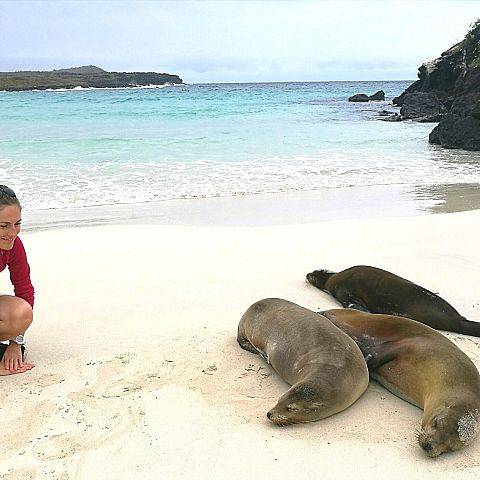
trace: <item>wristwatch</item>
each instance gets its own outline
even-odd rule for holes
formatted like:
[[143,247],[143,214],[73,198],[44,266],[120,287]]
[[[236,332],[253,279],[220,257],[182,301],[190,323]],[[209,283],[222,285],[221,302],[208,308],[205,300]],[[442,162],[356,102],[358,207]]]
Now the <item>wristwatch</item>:
[[25,343],[25,339],[24,335],[18,335],[13,341],[19,345],[24,345]]

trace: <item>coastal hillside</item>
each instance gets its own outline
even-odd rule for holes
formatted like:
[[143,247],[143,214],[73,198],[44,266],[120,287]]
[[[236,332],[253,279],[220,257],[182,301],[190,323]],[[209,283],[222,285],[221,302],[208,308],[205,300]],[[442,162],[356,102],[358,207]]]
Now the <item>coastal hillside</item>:
[[440,57],[432,61],[424,63],[419,69],[418,74],[419,79],[411,85],[398,97],[394,98],[393,103],[401,107],[402,118],[423,121],[440,122],[429,135],[429,142],[441,145],[446,148],[460,148],[468,150],[480,150],[480,18],[473,25],[463,40],[442,53]]
[[98,67],[90,65],[91,66],[85,66],[49,71],[34,71],[0,72],[0,90],[12,91],[37,90],[83,87],[84,88],[113,88],[130,87],[152,85],[162,85],[167,83],[176,84],[182,84],[183,82],[179,76],[165,73],[145,72],[108,72]]

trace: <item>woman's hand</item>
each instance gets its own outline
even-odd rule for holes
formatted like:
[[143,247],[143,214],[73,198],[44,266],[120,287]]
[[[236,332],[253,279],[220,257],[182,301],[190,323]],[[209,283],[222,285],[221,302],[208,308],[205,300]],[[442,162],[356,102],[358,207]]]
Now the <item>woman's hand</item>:
[[21,346],[15,343],[16,342],[11,342],[6,349],[2,360],[3,365],[0,366],[0,375],[5,375],[17,373],[22,373],[29,370],[35,366],[31,364],[27,364],[23,362]]
[[10,370],[15,371],[23,366],[23,360],[22,355],[21,346],[16,343],[11,341],[5,351],[3,358],[4,366],[5,370]]

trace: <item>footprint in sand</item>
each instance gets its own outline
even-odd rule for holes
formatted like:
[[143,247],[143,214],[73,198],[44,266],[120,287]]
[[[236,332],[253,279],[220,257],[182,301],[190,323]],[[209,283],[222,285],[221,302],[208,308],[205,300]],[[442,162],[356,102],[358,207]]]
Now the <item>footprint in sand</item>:
[[69,398],[75,402],[98,403],[103,399],[110,399],[124,397],[139,391],[150,391],[160,389],[166,382],[162,377],[156,374],[138,373],[128,375],[127,378],[113,379],[109,382],[101,385],[97,384],[91,387],[70,394]]
[[43,388],[54,385],[64,382],[65,378],[63,376],[55,374],[47,374],[43,376],[36,379],[36,385]]
[[43,392],[45,388],[51,386],[58,385],[65,381],[65,377],[60,375],[54,374],[45,374],[47,375],[40,376],[26,382],[21,385],[22,389],[30,393],[34,393],[39,394]]
[[[166,379],[156,372],[132,371],[132,358],[117,357],[111,360],[99,363],[89,363],[83,373],[84,376],[93,380],[87,381],[88,387],[68,395],[69,402],[57,418],[57,426],[52,429],[61,432],[42,439],[35,445],[34,452],[38,459],[43,460],[61,459],[83,451],[99,448],[103,444],[127,433],[138,421],[142,416],[141,408],[134,393],[154,391],[165,385]],[[150,363],[149,370],[153,369]]]
[[117,398],[127,396],[140,390],[145,391],[152,391],[160,388],[166,383],[160,377],[155,374],[139,374],[133,379],[122,379],[106,386],[100,394],[102,398]]
[[0,423],[0,430],[6,433],[13,424],[22,424],[23,428],[17,432],[14,436],[10,436],[8,442],[0,442],[0,460],[4,459],[13,452],[24,448],[28,441],[40,431],[57,411],[57,407],[50,401],[45,401],[26,408],[23,411],[17,418],[11,418],[6,422]]
[[36,475],[36,470],[34,469],[26,469],[24,468],[20,469],[12,470],[2,475],[0,472],[0,478],[3,480],[31,480],[35,479]]
[[107,416],[103,411],[101,416],[97,414],[95,418],[84,421],[81,425],[77,425],[71,431],[56,435],[52,435],[38,442],[33,449],[36,456],[39,460],[45,460],[61,459],[73,455],[77,452],[99,448],[107,441],[111,441],[115,438],[127,432],[130,428],[132,424],[136,422],[136,413],[127,408],[126,411],[111,413]]

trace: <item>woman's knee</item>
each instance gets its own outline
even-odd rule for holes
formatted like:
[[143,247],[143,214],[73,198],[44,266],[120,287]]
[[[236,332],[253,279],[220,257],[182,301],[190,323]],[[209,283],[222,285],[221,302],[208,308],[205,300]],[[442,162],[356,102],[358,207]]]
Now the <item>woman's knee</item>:
[[23,299],[18,298],[19,301],[14,310],[14,317],[19,328],[21,333],[25,332],[31,324],[33,320],[33,313],[31,305]]
[[29,303],[22,299],[17,297],[10,297],[7,304],[2,304],[2,320],[4,327],[12,336],[16,336],[26,331],[33,321],[33,313],[32,308]]

